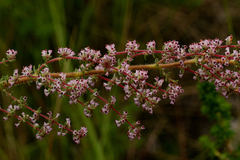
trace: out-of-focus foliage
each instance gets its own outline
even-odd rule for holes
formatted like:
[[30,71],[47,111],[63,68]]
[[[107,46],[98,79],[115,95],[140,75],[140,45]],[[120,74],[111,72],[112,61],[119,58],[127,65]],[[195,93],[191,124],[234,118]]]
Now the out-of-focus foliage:
[[231,113],[231,105],[223,98],[225,97],[220,96],[215,89],[215,85],[211,83],[202,82],[204,83],[198,83],[199,97],[202,102],[202,105],[201,110],[203,114],[208,116],[210,119],[214,121],[214,126],[213,124],[210,130],[212,136],[214,140],[210,140],[210,137],[204,135],[199,138],[200,142],[202,145],[203,149],[207,149],[211,157],[217,157],[220,159],[228,159],[231,157],[235,157],[239,156],[234,154],[239,152],[239,150],[231,149],[229,142],[232,137],[233,133],[233,132],[230,125]]

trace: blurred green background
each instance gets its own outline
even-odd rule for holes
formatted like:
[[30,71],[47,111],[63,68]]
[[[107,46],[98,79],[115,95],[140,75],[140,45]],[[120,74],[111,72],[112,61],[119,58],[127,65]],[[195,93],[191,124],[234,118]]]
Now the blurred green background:
[[[42,64],[41,51],[45,49],[53,49],[52,57],[56,57],[58,47],[69,47],[77,53],[86,46],[101,51],[103,55],[106,51],[105,45],[115,43],[117,51],[123,51],[127,40],[136,40],[140,45],[140,49],[145,49],[146,43],[152,40],[156,41],[158,51],[162,48],[163,42],[175,39],[182,45],[188,45],[201,39],[216,38],[224,39],[232,33],[235,39],[239,39],[240,14],[239,13],[240,1],[236,0],[142,0],[117,0],[113,1],[107,0],[21,0],[0,0],[0,59],[5,58],[6,51],[10,48],[18,51],[17,60],[7,66],[1,65],[0,75],[12,75],[14,69],[19,68],[19,73],[24,66]],[[68,116],[72,119],[72,127],[76,129],[82,126],[88,127],[89,132],[87,137],[83,138],[80,145],[75,145],[70,134],[64,138],[56,136],[57,127],[41,141],[36,140],[31,128],[25,124],[21,124],[18,129],[13,126],[17,119],[12,118],[6,122],[0,121],[0,159],[6,160],[19,159],[23,160],[38,159],[49,159],[53,160],[68,159],[130,159],[206,159],[207,155],[201,148],[197,140],[199,136],[208,132],[210,123],[200,112],[200,104],[197,93],[196,84],[192,79],[192,74],[187,74],[180,82],[186,92],[177,99],[175,106],[169,105],[169,100],[162,100],[152,116],[134,105],[132,100],[122,101],[123,97],[121,89],[116,87],[110,93],[98,88],[107,100],[112,93],[118,96],[116,107],[120,112],[127,110],[131,116],[131,121],[139,119],[146,129],[142,133],[141,140],[130,141],[127,137],[127,124],[118,128],[113,121],[119,117],[113,112],[107,115],[102,115],[99,110],[104,104],[100,102],[100,107],[95,110],[92,118],[87,118],[83,115],[82,106],[78,105],[68,105],[68,98],[58,99],[56,93],[48,97],[43,97],[43,89],[37,90],[33,82],[30,87],[27,84],[13,87],[15,97],[28,96],[28,105],[35,109],[42,107],[43,114],[49,111],[62,113],[59,120],[62,124]],[[70,61],[61,66],[57,63],[50,66],[52,72],[62,71],[71,72],[79,65],[75,62]],[[0,96],[0,106],[6,109],[11,102],[10,97]],[[235,105],[239,103],[235,95],[229,98],[235,112],[239,112]],[[80,100],[83,102],[90,97],[85,96]],[[159,74],[150,72],[152,76]],[[5,116],[1,112],[0,117]],[[144,63],[140,58],[139,62]],[[176,74],[174,78],[179,78]]]

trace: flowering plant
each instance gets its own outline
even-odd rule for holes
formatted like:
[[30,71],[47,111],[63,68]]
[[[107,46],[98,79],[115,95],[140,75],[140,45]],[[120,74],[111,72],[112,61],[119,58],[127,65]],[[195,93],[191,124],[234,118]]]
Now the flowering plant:
[[[168,68],[179,68],[179,78],[182,78],[185,72],[193,72],[193,80],[213,82],[217,91],[219,91],[226,99],[233,92],[239,94],[240,76],[239,70],[240,54],[238,50],[240,46],[240,40],[236,46],[231,44],[234,37],[230,36],[225,39],[226,43],[225,45],[222,40],[217,39],[209,40],[211,39],[201,40],[200,42],[182,46],[176,40],[165,42],[162,50],[156,50],[156,44],[154,40],[147,43],[147,50],[139,50],[140,45],[133,41],[127,41],[125,51],[117,52],[114,44],[106,45],[107,53],[103,55],[101,52],[87,47],[83,49],[75,57],[75,52],[68,48],[59,48],[58,52],[60,56],[57,58],[51,58],[52,50],[42,50],[42,56],[44,63],[37,68],[31,65],[23,67],[20,75],[17,68],[15,69],[12,76],[2,76],[0,83],[0,90],[8,96],[12,98],[13,102],[5,109],[0,107],[0,111],[7,113],[3,118],[4,122],[11,117],[15,117],[19,120],[15,125],[17,128],[23,121],[37,130],[36,138],[40,140],[52,131],[53,124],[57,124],[59,129],[56,135],[63,136],[70,132],[73,134],[73,139],[76,144],[79,144],[81,139],[86,136],[88,131],[86,127],[82,127],[78,130],[71,130],[71,119],[67,117],[64,125],[57,122],[60,112],[53,116],[51,110],[46,115],[42,114],[40,109],[36,110],[27,105],[27,96],[16,98],[10,92],[10,88],[23,83],[31,83],[35,82],[37,90],[44,86],[44,94],[47,96],[56,92],[60,98],[66,96],[69,98],[69,105],[79,103],[83,106],[85,116],[91,117],[94,109],[99,106],[98,100],[104,101],[104,105],[101,109],[102,114],[108,114],[111,110],[119,115],[119,119],[114,121],[118,127],[126,122],[130,126],[127,134],[130,141],[136,137],[140,139],[141,131],[145,127],[138,121],[131,123],[127,111],[124,111],[122,115],[114,106],[118,95],[112,95],[109,100],[104,99],[98,91],[96,84],[98,79],[104,80],[103,85],[106,90],[110,91],[114,85],[121,87],[124,93],[124,99],[126,100],[133,96],[135,105],[140,106],[150,114],[153,114],[155,107],[161,99],[169,98],[170,104],[174,105],[176,98],[185,90],[178,84],[178,80],[171,79],[171,73]],[[68,60],[66,59],[79,61],[80,65],[74,72],[68,73],[54,73],[50,72],[49,65],[54,62]],[[131,65],[135,58],[141,56],[151,56],[156,60],[150,64]],[[15,60],[17,52],[9,49],[6,54],[8,58],[1,61],[0,64],[6,64]],[[79,101],[79,98],[87,93],[91,93],[91,100],[86,102]],[[160,75],[159,77],[148,77],[148,70],[154,70],[159,71]],[[34,114],[30,115],[25,113],[18,114],[18,110],[23,110],[25,109],[29,110]],[[37,122],[40,117],[47,120],[41,127]],[[156,81],[152,84],[148,81],[152,78]],[[234,69],[226,68],[230,65],[234,65]],[[225,55],[219,52],[225,48]],[[125,55],[124,59],[119,58],[119,55]]]

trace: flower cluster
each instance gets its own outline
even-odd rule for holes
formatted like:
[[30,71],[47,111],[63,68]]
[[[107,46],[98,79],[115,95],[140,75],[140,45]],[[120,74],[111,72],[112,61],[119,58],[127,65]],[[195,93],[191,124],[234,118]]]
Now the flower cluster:
[[147,43],[147,46],[148,54],[152,54],[155,49],[156,45],[156,42],[155,41],[151,41]]
[[91,117],[92,113],[92,109],[93,111],[99,104],[92,99],[90,102],[89,101],[87,105],[85,105],[84,110],[84,115],[87,117]]
[[75,130],[73,132],[73,136],[74,134],[73,139],[76,144],[79,144],[81,139],[82,138],[86,136],[88,131],[87,132],[87,128],[85,127],[81,127],[81,129],[79,131]]
[[12,50],[14,49],[9,49],[6,54],[7,55],[7,59],[11,61],[13,61],[16,57],[17,51]]
[[171,100],[170,104],[174,105],[175,101],[175,100],[178,96],[180,94],[184,92],[184,91],[181,87],[180,85],[174,85],[172,82],[171,84],[170,82],[168,91],[169,97],[170,101]]
[[142,130],[146,128],[142,125],[140,127],[140,121],[137,121],[134,125],[129,127],[129,129],[127,133],[129,139],[132,140],[137,136],[138,138],[139,140],[141,135],[140,132]]
[[[11,95],[7,89],[15,85],[23,83],[36,81],[36,89],[44,88],[44,94],[47,96],[52,93],[57,92],[59,97],[69,97],[69,105],[79,103],[83,106],[84,116],[91,117],[94,109],[102,105],[97,101],[100,100],[105,104],[101,107],[101,113],[108,114],[111,110],[119,115],[120,119],[115,121],[118,128],[126,122],[130,125],[127,135],[131,140],[136,137],[140,138],[140,133],[145,127],[140,125],[140,120],[132,124],[128,118],[127,110],[120,114],[115,107],[116,99],[117,95],[111,95],[110,100],[105,100],[97,89],[102,81],[102,86],[109,92],[113,86],[121,87],[124,93],[124,99],[133,98],[135,105],[140,106],[150,114],[154,114],[154,109],[162,98],[165,99],[169,96],[170,104],[174,105],[177,97],[184,92],[183,88],[178,83],[178,81],[171,78],[171,73],[167,68],[174,67],[179,69],[179,76],[181,79],[186,72],[192,72],[194,80],[214,82],[217,90],[226,98],[233,92],[240,94],[240,64],[240,54],[239,50],[240,40],[237,45],[231,45],[233,37],[230,36],[225,39],[227,45],[223,45],[223,41],[218,39],[208,39],[193,43],[188,46],[185,45],[181,47],[177,40],[169,41],[164,43],[163,50],[157,52],[155,41],[151,41],[146,44],[146,50],[139,50],[139,45],[135,40],[126,42],[125,50],[121,52],[117,52],[115,48],[115,44],[108,44],[105,46],[107,53],[103,54],[99,51],[87,47],[81,50],[77,55],[69,48],[58,48],[59,58],[51,59],[52,50],[42,50],[42,58],[46,61],[40,67],[33,72],[31,63],[28,67],[23,67],[21,76],[18,73],[18,69],[15,69],[13,75],[8,78],[2,78],[0,82],[0,90],[5,92],[16,102],[21,105],[11,105],[5,110],[0,108],[1,111],[8,115],[2,118],[6,120],[14,115],[19,121],[16,125],[17,127],[24,121],[38,131],[35,138],[40,139],[51,132],[53,124],[57,124],[60,131],[56,133],[63,136],[72,131],[74,143],[79,144],[82,137],[85,137],[87,133],[87,128],[83,127],[79,130],[71,130],[70,118],[66,118],[66,122],[63,126],[54,120],[61,115],[59,113],[54,119],[51,112],[47,113],[48,117],[26,105],[26,97],[21,101]],[[48,67],[52,62],[64,59],[78,60],[81,63],[79,68],[75,68],[75,72],[67,73],[52,73]],[[155,59],[155,54],[160,54],[161,60],[157,59],[151,64],[131,65],[131,61],[138,56],[153,56]],[[32,117],[23,112],[18,116],[16,111],[22,108],[18,106],[22,106],[33,112]],[[9,49],[6,53],[9,61],[13,61],[17,52]],[[148,70],[155,70],[160,70],[160,77],[150,77]],[[80,102],[80,97],[87,93],[91,96],[91,100],[84,102]],[[44,123],[42,127],[37,123],[40,117],[47,119],[48,121]],[[125,60],[117,57],[121,54],[126,54]],[[225,49],[225,54],[220,54],[220,49]],[[234,70],[230,70],[229,65],[234,65]],[[97,83],[97,79],[103,80]],[[155,80],[154,84],[149,83]],[[195,67],[190,66],[195,65]]]
[[69,48],[65,47],[65,48],[60,47],[62,48],[58,48],[58,52],[56,53],[58,53],[63,57],[70,57],[75,55],[74,51],[73,51]]
[[70,125],[71,121],[70,118],[66,118],[66,120],[65,125],[59,124],[60,131],[58,132],[57,133],[58,136],[65,136],[68,132],[69,131],[64,128],[68,127],[66,128],[71,128],[71,123]]
[[8,115],[5,117],[3,117],[4,122],[5,121],[10,118],[10,116],[18,110],[21,108],[17,105],[11,106],[13,105],[9,105],[7,111],[8,111]]
[[111,100],[110,103],[106,103],[102,109],[101,108],[101,113],[108,114],[112,106],[115,104],[116,100],[115,96],[111,96]]
[[52,125],[53,124],[49,123],[44,122],[44,124],[41,129],[41,132],[38,132],[36,135],[36,139],[41,140],[42,140],[45,135],[49,134],[52,130]]
[[[69,104],[76,103],[77,103],[77,99],[83,94],[86,92],[89,87],[88,82],[88,80],[86,79],[72,79],[74,80],[70,80],[67,84],[68,84],[68,91],[69,91],[71,96],[70,97]],[[61,88],[62,87],[58,88],[61,89]]]
[[136,43],[136,40],[132,41],[128,41],[126,45],[125,44],[126,48],[125,51],[127,51],[129,56],[132,56],[133,52],[131,51],[137,50],[138,50],[138,49],[140,45]]
[[118,127],[120,127],[123,123],[124,125],[125,120],[126,122],[128,112],[126,111],[124,111],[122,116],[120,120],[115,120],[115,122],[117,126]]
[[18,76],[18,69],[15,69],[12,77],[11,75],[8,81],[10,85],[8,86],[11,87],[12,87],[16,80],[17,80]]
[[106,45],[106,47],[105,47],[108,51],[109,56],[115,56],[117,52],[116,53],[115,44],[109,44],[111,45]]
[[32,72],[32,65],[27,66],[29,67],[24,67],[22,71],[24,77],[25,76],[30,76]]
[[172,40],[174,41],[169,41],[164,43],[163,49],[164,53],[162,56],[162,57],[165,61],[165,63],[170,63],[174,62],[175,56],[180,56],[179,54],[183,52],[184,54],[184,50],[181,51],[180,46],[178,41]]
[[100,51],[95,51],[97,50],[90,49],[90,47],[86,47],[83,51],[82,49],[78,55],[79,57],[78,59],[84,62],[86,61],[90,61],[97,62],[98,58],[99,59],[101,55]]
[[[49,117],[48,120],[48,122],[44,122],[43,126],[39,129],[36,135],[36,139],[41,140],[42,140],[44,136],[49,134],[52,130],[52,127],[55,121],[53,121],[53,120],[58,118],[60,115],[58,112],[57,114],[54,119],[53,117],[52,119],[52,113],[51,111],[47,113]],[[70,124],[70,119],[68,119],[66,125],[66,126],[70,128],[71,127]],[[34,120],[34,125],[37,128],[39,128],[39,124],[37,123],[35,123],[36,120]],[[34,116],[32,117],[35,118],[37,117],[38,120],[38,116],[37,114]],[[61,125],[62,126],[60,123],[59,125],[59,129]],[[57,133],[59,136],[59,132]],[[62,130],[60,131],[61,133],[62,131]]]
[[106,54],[99,60],[99,66],[98,64],[95,68],[96,70],[100,70],[104,69],[106,72],[105,76],[106,75],[107,76],[114,70],[110,67],[113,67],[116,63],[116,58],[115,56],[111,56]]
[[44,49],[46,50],[42,50],[41,54],[42,52],[42,58],[45,60],[47,60],[51,58],[51,56],[52,50],[50,50]]

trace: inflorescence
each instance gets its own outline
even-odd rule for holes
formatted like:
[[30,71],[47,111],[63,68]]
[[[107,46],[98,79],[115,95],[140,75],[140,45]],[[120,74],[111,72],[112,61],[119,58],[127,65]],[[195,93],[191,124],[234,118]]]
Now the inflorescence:
[[[94,109],[99,107],[98,99],[102,101],[106,104],[100,109],[103,114],[107,114],[112,110],[120,116],[119,120],[114,120],[118,128],[126,122],[130,125],[127,134],[130,140],[136,137],[140,138],[140,132],[145,128],[140,122],[130,123],[127,110],[120,114],[114,107],[117,95],[112,95],[110,100],[105,100],[99,93],[96,88],[95,83],[98,79],[104,80],[103,85],[108,92],[116,85],[122,88],[125,95],[124,98],[126,100],[132,97],[136,106],[140,106],[152,115],[155,107],[161,99],[169,98],[170,104],[174,105],[176,98],[184,91],[176,80],[171,79],[171,74],[167,68],[179,68],[179,78],[182,78],[186,71],[192,72],[194,80],[213,82],[217,90],[226,98],[233,92],[240,94],[240,70],[239,72],[240,53],[238,49],[240,46],[240,40],[237,45],[231,45],[233,37],[230,36],[225,39],[226,43],[218,39],[208,39],[199,41],[201,42],[190,44],[188,48],[186,45],[182,46],[176,40],[164,42],[163,50],[156,50],[156,45],[155,41],[147,42],[147,50],[139,50],[140,45],[136,43],[136,40],[127,42],[125,51],[117,52],[115,48],[115,44],[106,45],[107,53],[102,56],[101,52],[87,47],[81,50],[77,55],[69,48],[59,48],[57,53],[61,56],[52,59],[51,54],[53,50],[42,50],[42,57],[45,62],[39,68],[34,70],[32,65],[23,67],[20,75],[17,68],[15,69],[12,76],[8,77],[2,77],[0,83],[0,90],[13,99],[14,104],[10,104],[7,109],[0,108],[0,111],[7,113],[2,119],[5,121],[13,116],[17,118],[19,122],[14,125],[17,127],[23,122],[25,122],[37,131],[36,138],[40,140],[52,131],[53,124],[57,124],[59,129],[57,136],[64,136],[70,131],[73,135],[73,139],[76,144],[79,144],[81,139],[87,135],[87,128],[82,126],[80,130],[71,130],[71,118],[66,118],[65,124],[58,123],[57,119],[60,115],[58,112],[54,118],[50,110],[46,115],[41,114],[41,110],[35,110],[27,105],[27,97],[23,97],[18,99],[9,93],[9,89],[18,84],[36,82],[36,89],[44,88],[44,95],[47,96],[56,92],[59,97],[69,96],[69,105],[78,103],[82,104],[85,116],[91,117]],[[76,60],[80,62],[80,65],[75,72],[67,73],[51,73],[48,64],[57,61],[65,60],[66,59]],[[155,62],[151,64],[130,65],[136,56],[154,56]],[[18,52],[10,49],[6,52],[7,60],[3,59],[0,64],[14,61]],[[148,83],[149,76],[147,71],[153,69],[160,71],[160,77],[153,77],[156,83],[152,84]],[[78,98],[88,92],[92,93],[92,99],[88,102],[80,102]],[[34,113],[30,116],[24,112],[18,115],[18,110],[28,109]],[[37,122],[40,117],[47,119],[41,127]],[[117,56],[121,54],[126,54],[126,58],[121,60]],[[234,67],[234,70],[226,69],[231,63]],[[220,54],[220,49],[225,49],[225,55]],[[191,65],[197,66],[197,70],[193,70]],[[164,90],[162,87],[164,83],[168,84]],[[158,92],[162,95],[159,96]]]

